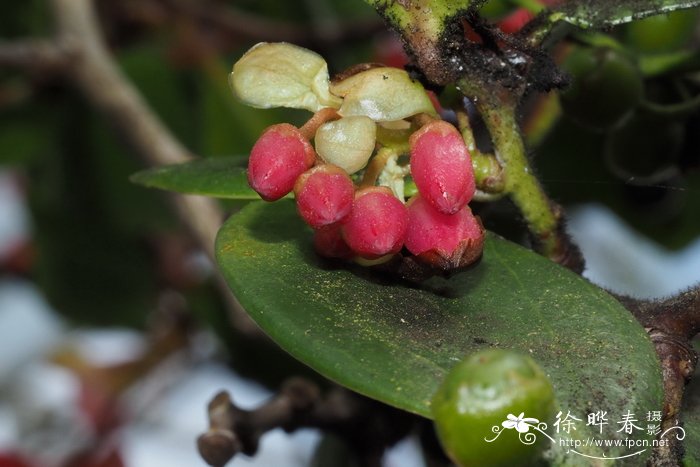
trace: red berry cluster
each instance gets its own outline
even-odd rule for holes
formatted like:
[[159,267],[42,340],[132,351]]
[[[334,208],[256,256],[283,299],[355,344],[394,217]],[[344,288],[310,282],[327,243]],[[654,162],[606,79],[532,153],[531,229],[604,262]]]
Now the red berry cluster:
[[324,162],[318,157],[309,141],[300,130],[289,124],[274,125],[265,130],[251,151],[248,170],[248,179],[251,186],[264,200],[275,201],[293,191],[300,216],[314,231],[314,247],[320,255],[333,258],[370,260],[378,263],[396,258],[430,270],[429,274],[450,272],[474,263],[482,254],[484,231],[478,219],[474,217],[468,205],[475,192],[475,182],[470,155],[458,130],[448,122],[434,119],[410,135],[410,172],[419,192],[405,204],[389,188],[382,186],[357,186],[342,168]]

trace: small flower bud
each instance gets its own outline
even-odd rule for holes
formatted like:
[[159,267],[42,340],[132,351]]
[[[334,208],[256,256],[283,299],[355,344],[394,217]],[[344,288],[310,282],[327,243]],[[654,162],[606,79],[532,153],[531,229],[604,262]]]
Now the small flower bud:
[[352,250],[361,257],[368,259],[374,259],[384,255],[397,252],[402,248],[408,224],[408,213],[403,203],[396,198],[388,188],[382,187],[370,187],[358,191],[355,196],[352,212],[344,222],[341,231],[344,239]]
[[320,255],[327,258],[352,259],[355,255],[341,236],[341,224],[333,224],[321,228],[314,231],[313,243],[315,251]]
[[314,228],[318,228],[341,221],[349,214],[352,208],[354,193],[354,185],[348,175],[339,167],[329,164],[324,164],[315,167],[303,173],[297,180],[294,187],[295,197],[298,211],[307,224]]
[[410,200],[408,204],[409,219],[405,243],[406,248],[422,262],[439,268],[446,271],[462,268],[476,261],[482,255],[484,240],[484,230],[479,220],[472,213],[469,207],[465,205],[461,210],[452,215],[444,214],[438,211],[419,195]]
[[379,67],[360,72],[338,82],[333,82],[330,89],[332,93],[343,98],[343,103],[338,112],[344,116],[366,116],[377,122],[392,121],[404,119],[420,113],[436,114],[435,110],[431,101],[420,83],[411,79],[405,70],[387,67]]
[[475,179],[470,155],[459,131],[448,122],[437,120],[427,124],[411,135],[409,142],[411,149],[411,174],[421,195],[436,209],[445,214],[454,214],[464,207],[473,197],[475,190]]
[[340,108],[342,100],[330,93],[328,70],[325,60],[317,54],[307,49],[286,43],[263,43],[253,46],[234,66],[229,81],[233,93],[248,105],[260,108],[285,107],[306,109],[315,112],[324,107]]
[[248,180],[251,187],[266,201],[274,201],[283,197],[293,189],[296,180],[304,172],[314,165],[315,159],[315,153],[311,145],[293,125],[284,123],[268,127],[261,135],[251,150],[248,168]]
[[350,174],[354,173],[365,167],[375,147],[376,125],[370,118],[363,116],[347,117],[334,121],[326,123],[319,127],[314,138],[316,150],[321,158],[325,161],[338,166]]

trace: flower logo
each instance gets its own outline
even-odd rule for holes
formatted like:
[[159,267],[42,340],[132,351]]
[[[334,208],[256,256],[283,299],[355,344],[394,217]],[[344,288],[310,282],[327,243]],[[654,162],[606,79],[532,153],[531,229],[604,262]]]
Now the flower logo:
[[507,414],[507,420],[503,421],[502,424],[503,428],[510,429],[514,428],[520,433],[527,433],[534,422],[536,426],[539,422],[539,420],[535,418],[528,418],[524,417],[524,411],[517,416],[517,417],[512,414]]
[[547,424],[535,418],[525,417],[524,411],[517,416],[512,414],[508,414],[506,419],[500,425],[494,425],[491,430],[495,435],[492,439],[484,438],[486,442],[494,442],[504,431],[514,429],[518,432],[518,437],[523,444],[530,445],[534,444],[537,440],[537,434],[529,431],[531,428],[548,438],[553,442],[556,441],[546,433]]

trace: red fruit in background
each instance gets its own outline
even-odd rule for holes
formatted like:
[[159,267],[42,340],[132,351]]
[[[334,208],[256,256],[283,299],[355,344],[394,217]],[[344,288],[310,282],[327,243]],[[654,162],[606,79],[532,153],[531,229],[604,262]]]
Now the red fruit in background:
[[[536,16],[536,14],[524,8],[517,8],[504,18],[497,23],[502,32],[509,34],[513,34],[519,31],[530,21]],[[553,6],[560,2],[557,0],[540,0],[539,3],[546,6]]]
[[65,467],[124,467],[125,465],[120,452],[117,446],[105,445],[84,453],[71,460]]
[[82,381],[78,400],[80,409],[90,424],[92,429],[98,434],[103,436],[117,429],[124,421],[119,402],[116,395],[107,390],[98,383],[92,383],[89,381]]
[[409,220],[405,243],[406,248],[421,261],[441,268],[445,270],[450,270],[464,267],[476,261],[482,254],[484,238],[484,230],[478,219],[474,217],[469,207],[465,206],[455,214],[450,215],[444,214],[436,210],[424,199],[419,195],[410,200],[408,204]]
[[360,190],[356,193],[352,211],[343,224],[341,231],[344,239],[350,248],[358,255],[367,259],[374,259],[389,254],[396,253],[402,248],[408,224],[408,215],[407,210],[403,203],[394,196],[390,189],[383,187],[371,187]]
[[33,467],[33,464],[29,463],[22,455],[9,451],[11,452],[0,452],[0,467]]
[[441,120],[437,120],[427,124],[411,135],[409,141],[411,149],[411,174],[420,193],[434,208],[445,214],[454,214],[466,205],[474,195],[475,189],[475,180],[470,155],[459,131],[449,123]]
[[248,168],[248,181],[251,187],[266,201],[274,201],[283,197],[293,189],[296,179],[304,172],[314,165],[316,155],[312,146],[296,127],[286,123],[269,126],[261,135],[251,150]]
[[401,68],[408,64],[409,59],[405,52],[403,44],[397,35],[393,34],[389,36],[383,36],[376,42],[374,47],[375,53],[374,61],[390,67]]
[[348,174],[341,168],[331,164],[324,164],[315,167],[303,173],[297,180],[294,186],[294,190],[298,211],[303,219],[312,227],[319,228],[340,221],[350,213],[353,201],[355,188]]
[[513,12],[499,22],[498,25],[502,32],[509,34],[512,34],[518,31],[527,23],[534,18],[535,14],[523,8],[518,8]]
[[313,241],[315,251],[320,255],[327,258],[333,258],[350,259],[355,255],[342,237],[340,223],[323,227],[315,231]]

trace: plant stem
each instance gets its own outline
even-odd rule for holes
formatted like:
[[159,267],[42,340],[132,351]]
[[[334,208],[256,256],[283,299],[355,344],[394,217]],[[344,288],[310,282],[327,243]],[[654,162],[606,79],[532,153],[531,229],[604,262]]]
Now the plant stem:
[[515,116],[515,108],[511,105],[494,106],[491,102],[477,99],[475,104],[482,116],[491,135],[498,159],[502,161],[504,173],[505,189],[524,217],[530,230],[537,238],[541,244],[540,248],[545,255],[550,256],[557,251],[557,241],[556,236],[551,234],[556,230],[558,220],[549,200],[530,168],[527,159],[524,145]]
[[494,154],[486,153],[482,153],[477,147],[467,112],[462,110],[456,112],[458,125],[464,141],[470,154],[475,177],[477,192],[474,198],[479,201],[488,201],[498,199],[505,194],[505,185],[504,172],[500,162]]
[[448,84],[454,80],[450,64],[445,62],[441,47],[441,41],[450,22],[469,9],[472,4],[471,0],[364,0],[370,5],[398,32],[402,35],[418,66],[425,75],[428,81],[438,85]]
[[508,106],[495,108],[488,104],[482,105],[477,101],[477,106],[490,132],[499,159],[503,161],[505,173],[505,190],[521,211],[530,229],[542,242],[542,250],[548,255],[553,252],[556,246],[551,232],[556,228],[558,221],[556,216],[551,207],[550,202],[530,168],[527,159],[524,145],[515,116],[515,108]]
[[299,128],[300,133],[308,140],[313,139],[319,127],[325,123],[330,121],[339,119],[340,117],[336,109],[327,107],[321,109],[312,116],[303,126]]
[[376,183],[379,176],[389,160],[393,157],[397,157],[398,154],[393,147],[382,147],[372,159],[365,172],[360,186],[365,187],[374,186]]
[[556,262],[578,272],[583,270],[584,264],[582,255],[565,232],[562,219],[562,209],[548,198],[529,165],[522,136],[516,117],[516,108],[517,96],[489,89],[489,84],[463,79],[457,83],[464,95],[471,98],[482,117],[491,136],[496,156],[502,167],[503,192],[508,194],[521,213],[535,239],[535,248],[542,254]]
[[239,453],[251,456],[257,452],[262,435],[276,428],[281,428],[288,432],[307,427],[319,428],[327,433],[333,433],[344,441],[361,459],[362,465],[379,466],[385,448],[394,444],[408,434],[419,419],[413,415],[366,398],[340,387],[332,387],[324,395],[316,384],[301,378],[291,378],[284,383],[277,394],[256,409],[246,410],[236,406],[228,392],[219,392],[208,405],[209,430],[198,438],[197,442],[200,453],[207,463],[215,467],[222,467],[234,456]]

